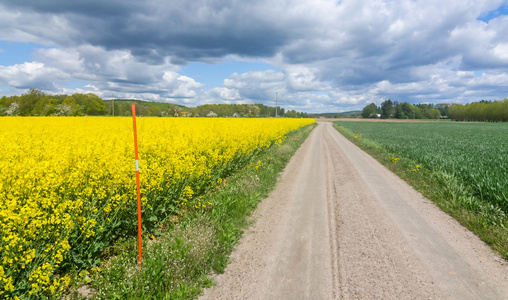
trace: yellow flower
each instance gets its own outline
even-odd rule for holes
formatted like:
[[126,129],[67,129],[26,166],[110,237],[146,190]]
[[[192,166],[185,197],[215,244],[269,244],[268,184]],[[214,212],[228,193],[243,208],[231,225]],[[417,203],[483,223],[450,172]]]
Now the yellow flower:
[[[60,266],[71,254],[73,247],[82,247],[104,237],[104,230],[111,227],[130,213],[131,204],[136,202],[136,176],[133,153],[132,118],[70,117],[29,117],[25,118],[1,117],[0,122],[0,235],[0,280],[3,291],[11,291],[24,284],[28,286],[30,295],[37,299],[42,293],[57,295],[64,285],[69,284],[70,278],[57,276]],[[218,119],[182,118],[138,118],[139,168],[143,208],[162,207],[159,201],[177,206],[184,212],[190,207],[201,208],[208,206],[194,201],[201,193],[223,183],[223,179],[232,169],[245,167],[254,154],[263,149],[281,145],[287,133],[314,122],[314,119]],[[8,278],[6,274],[26,274]],[[258,161],[255,168],[262,167],[262,162]]]

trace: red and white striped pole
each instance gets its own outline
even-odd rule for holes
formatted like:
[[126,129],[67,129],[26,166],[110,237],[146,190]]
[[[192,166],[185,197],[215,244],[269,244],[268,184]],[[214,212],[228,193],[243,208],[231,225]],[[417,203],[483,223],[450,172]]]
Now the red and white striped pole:
[[140,189],[140,184],[139,169],[138,154],[137,135],[136,120],[135,105],[132,105],[133,128],[134,134],[135,159],[136,172],[137,194],[138,219],[138,248],[139,256],[138,260],[140,269],[141,269],[142,255],[142,247],[141,230],[142,232],[141,223],[141,212]]

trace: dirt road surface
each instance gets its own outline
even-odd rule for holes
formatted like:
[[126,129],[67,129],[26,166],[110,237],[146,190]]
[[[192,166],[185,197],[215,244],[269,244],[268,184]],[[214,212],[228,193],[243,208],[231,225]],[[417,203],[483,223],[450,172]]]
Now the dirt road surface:
[[232,261],[224,274],[218,276],[214,287],[206,290],[201,299],[508,299],[508,263],[494,254],[482,241],[380,164],[348,141],[333,128],[331,123],[321,122],[314,130],[289,163],[271,195],[261,202],[253,216],[257,221],[244,235],[232,256]]

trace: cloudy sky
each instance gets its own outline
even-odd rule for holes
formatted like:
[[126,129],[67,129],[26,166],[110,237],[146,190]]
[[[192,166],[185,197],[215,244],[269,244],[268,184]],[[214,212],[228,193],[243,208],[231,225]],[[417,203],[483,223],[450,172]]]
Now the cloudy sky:
[[0,96],[18,95],[30,88],[38,88],[48,93],[94,93],[105,99],[113,97],[163,101],[191,106],[209,103],[261,103],[275,107],[276,91],[281,107],[309,112],[338,112],[360,109],[372,102],[379,104],[385,99],[415,103],[466,103],[484,99],[496,100],[508,97],[508,0],[286,0],[282,1],[264,0],[199,0],[179,1],[157,0],[0,0]]

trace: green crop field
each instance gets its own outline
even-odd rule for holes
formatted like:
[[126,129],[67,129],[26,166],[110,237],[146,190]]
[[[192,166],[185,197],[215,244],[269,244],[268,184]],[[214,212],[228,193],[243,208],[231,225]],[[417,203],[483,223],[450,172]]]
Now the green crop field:
[[[406,171],[406,178],[416,177],[427,185],[432,184],[432,189],[439,189],[439,192],[432,192],[434,198],[439,198],[440,206],[452,207],[451,215],[461,215],[457,219],[469,219],[464,222],[469,227],[482,227],[491,230],[493,225],[501,234],[492,241],[487,238],[491,244],[501,244],[504,249],[499,249],[503,254],[508,248],[507,232],[508,198],[508,123],[456,123],[452,122],[420,123],[372,122],[352,122],[342,121],[336,123],[336,128],[365,149],[370,149],[386,162]],[[471,219],[475,219],[477,224],[469,224]]]

